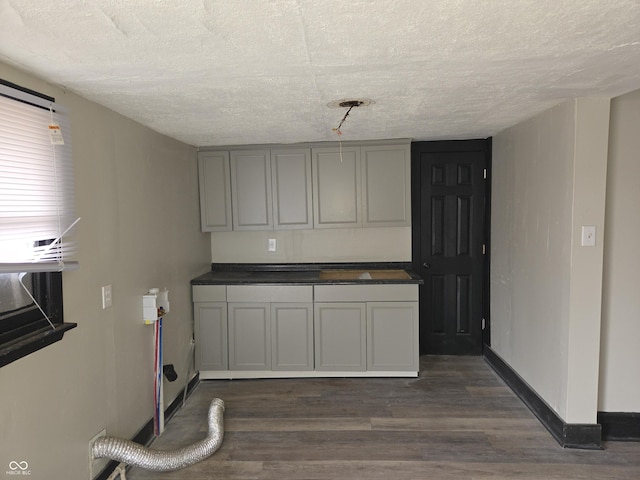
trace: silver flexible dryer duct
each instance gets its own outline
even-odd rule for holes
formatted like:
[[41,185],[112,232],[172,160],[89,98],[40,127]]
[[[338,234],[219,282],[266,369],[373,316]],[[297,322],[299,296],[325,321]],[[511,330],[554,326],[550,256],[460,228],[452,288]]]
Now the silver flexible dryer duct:
[[168,471],[177,470],[197,463],[207,458],[220,448],[224,433],[223,421],[224,403],[220,398],[214,398],[211,403],[208,414],[208,433],[206,438],[189,446],[177,449],[164,451],[150,449],[132,441],[114,437],[106,436],[97,438],[92,446],[92,452],[93,458],[107,458],[148,470],[161,471]]

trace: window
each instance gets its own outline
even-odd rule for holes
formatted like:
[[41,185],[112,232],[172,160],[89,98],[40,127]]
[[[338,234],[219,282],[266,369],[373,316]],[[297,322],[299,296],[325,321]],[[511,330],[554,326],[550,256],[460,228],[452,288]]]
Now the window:
[[71,158],[70,127],[64,111],[54,99],[0,80],[0,367],[62,339],[66,331],[77,325],[63,322],[62,295],[62,271],[78,265],[74,260],[74,244],[70,235],[75,224],[73,175]]

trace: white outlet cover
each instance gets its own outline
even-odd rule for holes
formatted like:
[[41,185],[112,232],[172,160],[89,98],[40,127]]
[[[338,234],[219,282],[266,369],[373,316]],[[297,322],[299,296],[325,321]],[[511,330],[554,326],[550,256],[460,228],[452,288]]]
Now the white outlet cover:
[[582,226],[581,242],[581,246],[596,246],[596,226]]
[[107,465],[110,459],[106,458],[102,458],[98,459],[93,458],[92,450],[92,446],[96,439],[101,437],[106,436],[106,429],[103,429],[93,437],[89,440],[89,480],[93,480]]

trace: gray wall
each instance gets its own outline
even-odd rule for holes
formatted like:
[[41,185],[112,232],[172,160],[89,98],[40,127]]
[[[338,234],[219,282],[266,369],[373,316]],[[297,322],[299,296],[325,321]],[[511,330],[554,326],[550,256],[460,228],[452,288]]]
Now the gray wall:
[[638,278],[640,270],[640,256],[638,249],[640,234],[640,187],[640,138],[638,127],[640,123],[640,90],[612,99],[611,110],[609,156],[607,176],[606,230],[605,237],[600,382],[599,410],[610,412],[640,412],[640,386],[637,369],[640,364],[640,282]]
[[[578,99],[563,103],[533,118],[504,131],[494,137],[493,146],[491,279],[492,348],[568,423],[595,423],[597,408],[602,266],[602,242],[609,114],[609,99]],[[597,247],[580,247],[581,225],[596,225],[598,233]]]
[[[215,232],[211,234],[211,256],[213,262],[263,263],[348,262],[365,261],[411,261],[411,227],[389,227],[385,228],[349,228],[306,230],[283,230],[244,232]],[[267,238],[277,238],[277,252],[267,252]]]
[[[51,96],[70,109],[78,211],[82,219],[78,226],[80,270],[63,273],[65,320],[79,324],[62,341],[0,369],[0,432],[0,468],[4,469],[12,461],[27,461],[33,477],[55,480],[89,478],[89,440],[104,427],[109,434],[130,438],[153,416],[153,327],[142,323],[142,295],[152,286],[170,289],[171,312],[165,319],[165,361],[176,365],[181,381],[166,385],[165,404],[173,400],[183,384],[193,328],[189,280],[210,268],[210,237],[201,233],[199,225],[197,169],[195,149],[156,133],[102,107],[1,64],[0,77]],[[113,285],[113,308],[101,309],[101,285]]]

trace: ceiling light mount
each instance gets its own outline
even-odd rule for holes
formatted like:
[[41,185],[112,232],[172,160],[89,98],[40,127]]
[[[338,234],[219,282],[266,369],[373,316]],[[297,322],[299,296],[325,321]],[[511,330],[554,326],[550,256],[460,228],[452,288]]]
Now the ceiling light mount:
[[361,106],[364,103],[360,100],[349,100],[338,103],[341,108],[342,107],[348,108],[357,107]]
[[373,100],[364,98],[358,99],[353,99],[345,98],[347,99],[342,99],[330,102],[326,105],[330,108],[344,108],[365,107],[371,105],[375,103]]
[[338,137],[342,135],[341,128],[346,119],[353,108],[357,108],[370,105],[376,102],[372,100],[368,99],[342,99],[330,103],[326,105],[331,108],[348,108],[344,116],[337,127],[332,130],[337,133]]

